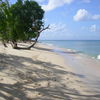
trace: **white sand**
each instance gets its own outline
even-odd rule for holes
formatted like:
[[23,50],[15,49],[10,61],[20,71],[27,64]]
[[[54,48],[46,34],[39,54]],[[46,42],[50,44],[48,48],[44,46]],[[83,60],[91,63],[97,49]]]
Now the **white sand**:
[[13,49],[9,46],[8,48],[4,48],[1,44],[0,47],[0,100],[99,100],[99,95],[95,95],[97,94],[93,91],[90,92],[90,88],[86,86],[86,85],[82,80],[80,76],[82,76],[81,75],[75,72],[65,60],[62,56],[57,53],[53,52],[53,47],[44,45],[42,44],[37,44],[35,48],[32,48],[32,50],[17,50]]

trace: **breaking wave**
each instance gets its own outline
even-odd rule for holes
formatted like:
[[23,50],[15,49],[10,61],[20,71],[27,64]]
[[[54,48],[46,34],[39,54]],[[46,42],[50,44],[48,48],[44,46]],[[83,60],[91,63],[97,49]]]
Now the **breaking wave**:
[[98,54],[97,59],[100,59],[100,55],[99,56]]

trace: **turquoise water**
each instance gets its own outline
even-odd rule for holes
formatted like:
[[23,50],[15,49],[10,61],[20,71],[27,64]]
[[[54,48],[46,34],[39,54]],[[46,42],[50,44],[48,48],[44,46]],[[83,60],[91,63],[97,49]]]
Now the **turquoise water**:
[[59,47],[67,48],[75,50],[79,52],[84,53],[90,56],[97,58],[100,54],[100,40],[54,40],[50,41],[52,40],[46,41],[48,40],[43,40],[40,42],[52,44]]

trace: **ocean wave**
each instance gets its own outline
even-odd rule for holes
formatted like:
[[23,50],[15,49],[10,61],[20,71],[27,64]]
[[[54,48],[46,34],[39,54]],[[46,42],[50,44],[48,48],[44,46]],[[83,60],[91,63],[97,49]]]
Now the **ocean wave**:
[[99,56],[98,54],[97,59],[100,59],[100,55]]

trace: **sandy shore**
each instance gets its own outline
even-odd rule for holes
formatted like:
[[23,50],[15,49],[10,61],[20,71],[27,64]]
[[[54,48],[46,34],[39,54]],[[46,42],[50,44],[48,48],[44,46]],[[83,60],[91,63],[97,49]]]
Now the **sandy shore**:
[[[38,43],[35,48],[33,48],[30,50],[15,50],[10,47],[10,45],[8,48],[4,48],[0,43],[0,100],[100,100],[100,95],[94,91],[90,90],[92,89],[86,85],[82,78],[85,77],[80,73],[76,72],[73,67],[69,67],[72,65],[69,63],[68,63],[70,59],[68,54],[68,56],[66,56],[68,60],[65,60],[63,56],[56,52],[55,52],[53,47],[45,45]],[[74,52],[70,57],[75,57]]]

